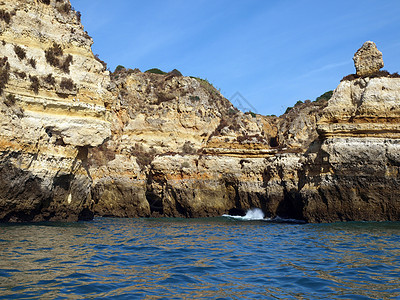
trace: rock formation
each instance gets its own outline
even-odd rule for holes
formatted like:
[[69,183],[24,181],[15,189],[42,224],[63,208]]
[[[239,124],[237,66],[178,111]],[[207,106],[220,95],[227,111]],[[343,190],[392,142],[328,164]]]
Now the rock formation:
[[[116,99],[111,108],[113,137],[101,147],[89,149],[89,162],[93,183],[92,195],[96,203],[95,210],[97,214],[108,216],[214,216],[224,213],[227,207],[235,207],[234,198],[227,200],[227,188],[222,177],[228,176],[235,178],[240,175],[243,163],[239,162],[247,157],[258,158],[258,162],[275,151],[269,146],[270,140],[277,137],[276,119],[241,113],[211,85],[207,81],[197,78],[136,72],[132,70],[121,70],[113,75],[112,90]],[[257,178],[249,178],[259,184],[262,174],[257,174]]]
[[400,220],[399,182],[400,151],[400,80],[397,75],[378,70],[383,66],[380,53],[372,42],[367,42],[355,55],[356,75],[345,77],[328,101],[299,103],[281,117],[240,112],[206,80],[182,76],[177,70],[165,75],[120,68],[111,75],[91,51],[92,40],[83,29],[78,15],[66,0],[0,1],[0,50],[0,94],[0,221],[26,221],[91,219],[93,215],[121,217],[145,217],[156,216],[189,217],[219,216],[225,213],[242,214],[252,207],[260,207],[268,217],[282,216],[312,222],[359,220]]
[[[384,72],[376,76],[343,80],[328,102],[309,102],[297,105],[281,118],[240,113],[211,86],[200,79],[167,75],[157,75],[124,70],[113,74],[114,90],[117,100],[113,109],[114,123],[112,139],[103,146],[103,150],[93,149],[89,156],[93,166],[92,175],[97,173],[93,191],[96,213],[105,216],[174,216],[193,217],[216,216],[226,213],[242,214],[251,207],[261,207],[268,217],[281,216],[315,222],[358,220],[397,220],[400,216],[398,195],[387,188],[398,185],[398,160],[397,156],[399,79]],[[100,169],[101,159],[110,158]]]
[[7,221],[76,220],[93,217],[93,206],[90,193],[91,179],[88,173],[87,158],[88,149],[102,144],[111,135],[110,124],[106,119],[105,102],[111,101],[111,95],[106,89],[110,81],[108,72],[104,71],[103,65],[95,59],[91,51],[92,39],[85,33],[77,15],[68,1],[13,0],[0,2],[0,54],[1,97],[0,106],[1,114],[0,129],[0,220]]
[[373,74],[379,71],[384,65],[382,57],[382,53],[378,50],[374,42],[370,41],[366,41],[363,45],[355,54],[353,58],[356,70],[356,74],[361,77],[364,76],[368,76]]

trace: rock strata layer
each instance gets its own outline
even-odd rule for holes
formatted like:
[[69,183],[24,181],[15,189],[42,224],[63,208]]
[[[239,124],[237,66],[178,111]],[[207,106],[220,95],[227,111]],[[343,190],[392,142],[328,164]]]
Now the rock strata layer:
[[106,89],[110,82],[109,74],[103,70],[103,65],[96,60],[91,50],[92,39],[85,33],[79,20],[79,16],[71,7],[69,1],[54,1],[18,0],[0,2],[1,17],[0,24],[0,82],[1,93],[0,110],[0,221],[28,221],[89,219],[93,217],[93,206],[90,189],[91,181],[87,163],[88,148],[100,146],[111,135],[110,124],[106,118],[105,102],[110,101],[112,96]]
[[0,221],[27,221],[91,219],[94,215],[118,217],[205,217],[226,214],[244,214],[249,208],[258,207],[270,218],[277,216],[315,222],[362,220],[400,220],[400,196],[397,190],[400,178],[400,79],[387,73],[375,74],[383,65],[381,54],[372,42],[367,42],[356,54],[354,60],[358,75],[342,81],[328,101],[298,103],[290,111],[279,117],[240,112],[206,80],[183,76],[177,71],[162,75],[121,68],[111,75],[91,51],[92,40],[84,31],[77,14],[71,7],[69,1],[25,1],[1,1],[0,66]]

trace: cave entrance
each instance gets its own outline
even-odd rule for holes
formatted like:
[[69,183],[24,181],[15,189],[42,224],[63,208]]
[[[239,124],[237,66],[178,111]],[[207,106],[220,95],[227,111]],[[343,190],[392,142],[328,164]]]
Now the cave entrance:
[[146,192],[146,198],[149,204],[151,215],[156,214],[163,215],[164,211],[163,207],[163,203],[162,199],[158,196],[151,192]]
[[271,137],[269,143],[270,147],[277,147],[279,146],[278,137]]

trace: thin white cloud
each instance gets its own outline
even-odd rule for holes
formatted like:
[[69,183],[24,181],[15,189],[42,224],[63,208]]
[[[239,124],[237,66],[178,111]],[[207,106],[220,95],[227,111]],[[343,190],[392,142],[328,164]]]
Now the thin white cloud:
[[310,76],[314,76],[317,74],[328,70],[337,68],[342,66],[351,64],[351,61],[347,60],[345,61],[344,61],[328,64],[319,68],[309,71],[297,77],[296,80],[302,79],[306,78]]

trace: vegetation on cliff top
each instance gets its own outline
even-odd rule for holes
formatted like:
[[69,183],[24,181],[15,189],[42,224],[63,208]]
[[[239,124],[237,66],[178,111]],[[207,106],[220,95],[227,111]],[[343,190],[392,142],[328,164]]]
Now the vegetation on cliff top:
[[[196,79],[200,84],[200,86],[208,92],[212,96],[216,96],[220,95],[220,89],[218,89],[211,83],[207,79],[199,78],[201,77],[190,76],[190,78]],[[158,68],[151,68],[143,73],[162,75],[183,76],[179,71],[175,69],[168,73]],[[118,79],[120,73],[125,71],[129,74],[135,71],[141,72],[137,69],[133,70],[131,69],[126,69],[123,65],[118,65],[115,69],[112,75],[114,79]],[[316,98],[313,102],[317,102],[320,104],[322,104],[329,100],[332,96],[333,92],[334,91],[330,90]],[[311,100],[306,100],[304,101],[298,100],[294,107],[288,107],[284,114],[288,113],[295,107],[299,107],[303,104],[308,104],[312,102]],[[228,115],[234,115],[239,111],[236,109],[232,109],[232,108],[228,110]],[[198,101],[201,99],[197,96],[189,96],[190,101]],[[250,114],[252,117],[256,117],[256,114],[253,112],[246,112],[246,114]],[[276,117],[275,115],[271,115],[272,117]]]
[[167,74],[167,73],[157,68],[154,68],[150,69],[146,71],[145,72],[145,73],[149,73],[163,75]]
[[326,92],[320,96],[316,98],[315,102],[323,101],[327,101],[331,98],[333,94],[333,90],[329,90],[331,91]]
[[94,57],[97,61],[101,63],[103,67],[103,71],[106,71],[107,69],[107,63],[105,62],[101,59],[100,58],[98,54],[95,54]]
[[350,81],[361,78],[367,78],[365,77],[372,78],[378,78],[382,77],[393,78],[400,78],[400,74],[398,72],[392,73],[391,73],[386,70],[381,70],[371,74],[373,75],[360,76],[356,74],[350,74],[346,76],[345,76],[341,79],[341,83],[343,81]]
[[219,95],[220,93],[220,89],[217,89],[213,84],[208,81],[208,79],[203,79],[198,77],[190,76],[191,78],[195,79],[199,82],[201,87],[205,89],[211,96],[215,95]]
[[285,112],[284,115],[287,114],[293,110],[293,108],[297,108],[296,107],[300,108],[304,106],[305,105],[309,105],[312,103],[314,103],[318,105],[325,105],[330,98],[331,98],[333,94],[333,90],[329,90],[331,91],[328,91],[316,98],[313,102],[310,100],[300,101],[302,100],[297,101],[295,105],[291,107],[288,107]]

